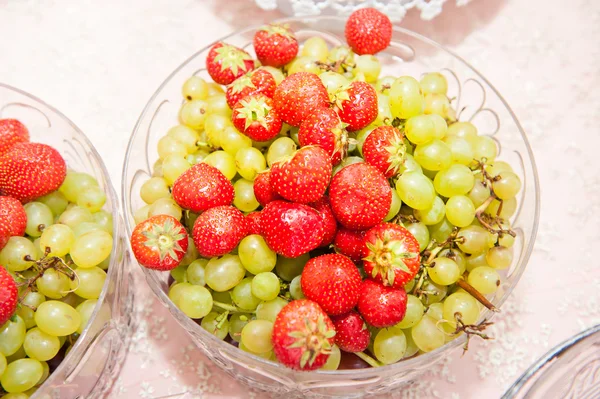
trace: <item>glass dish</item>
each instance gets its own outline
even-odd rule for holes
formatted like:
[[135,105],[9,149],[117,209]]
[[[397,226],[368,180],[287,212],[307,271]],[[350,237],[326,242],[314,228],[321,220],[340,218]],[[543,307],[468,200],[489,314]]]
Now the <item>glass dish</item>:
[[[537,174],[532,152],[524,132],[508,105],[487,80],[464,61],[433,41],[405,29],[394,27],[392,45],[380,55],[382,62],[382,77],[389,74],[418,76],[427,71],[442,71],[449,79],[449,97],[455,97],[454,104],[459,111],[460,120],[470,120],[485,134],[489,134],[502,143],[499,157],[511,163],[523,182],[523,187],[519,200],[519,207],[511,221],[517,234],[514,262],[505,272],[504,281],[497,293],[488,298],[499,308],[518,282],[529,259],[537,231],[539,211],[539,191]],[[167,296],[169,274],[144,269],[147,281],[162,303],[169,309],[181,326],[187,330],[198,347],[217,364],[231,375],[255,388],[263,389],[290,397],[357,397],[390,391],[413,379],[466,342],[463,335],[432,352],[388,366],[377,368],[333,371],[297,372],[244,352],[210,334],[176,308]],[[196,75],[209,79],[204,65],[209,46],[193,55],[173,72],[152,96],[139,119],[131,137],[124,166],[122,192],[128,237],[134,228],[133,213],[144,204],[139,195],[141,184],[151,175],[151,166],[157,160],[156,143],[169,127],[177,124],[178,111],[182,102],[181,86],[188,77]],[[315,17],[283,19],[296,33],[300,42],[313,35],[320,35],[331,45],[344,44],[343,33],[345,18],[321,16]],[[225,37],[221,40],[244,48],[252,53],[251,43],[256,27],[251,27]],[[492,315],[488,310],[481,318],[491,319]]]
[[57,149],[66,161],[68,168],[94,175],[108,197],[104,209],[113,215],[113,250],[104,288],[88,325],[69,353],[53,373],[31,398],[34,399],[48,399],[52,398],[71,399],[79,398],[94,399],[102,397],[111,386],[127,351],[132,319],[133,293],[131,289],[130,274],[126,269],[131,266],[126,248],[123,223],[119,214],[118,199],[106,169],[99,155],[84,134],[68,119],[62,113],[29,94],[4,84],[0,84],[0,118],[15,118],[23,122],[29,130],[32,141],[46,143]]

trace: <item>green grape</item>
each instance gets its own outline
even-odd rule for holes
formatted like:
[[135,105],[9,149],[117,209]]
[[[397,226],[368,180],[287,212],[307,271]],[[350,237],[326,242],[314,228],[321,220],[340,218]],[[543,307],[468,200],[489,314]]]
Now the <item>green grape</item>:
[[247,271],[253,274],[258,274],[264,272],[269,272],[273,270],[278,260],[276,253],[269,248],[262,236],[254,234],[243,238],[238,247],[239,258]]
[[445,205],[443,201],[440,197],[436,196],[433,203],[431,207],[423,210],[416,209],[414,212],[414,216],[421,222],[426,225],[434,225],[442,221],[445,215]]
[[466,258],[460,250],[452,248],[454,249],[445,249],[439,252],[438,257],[445,257],[450,259],[454,261],[457,265],[459,269],[460,275],[461,275],[465,272],[467,263]]
[[310,258],[310,254],[304,254],[295,258],[288,258],[281,256],[277,256],[277,259],[275,267],[277,275],[282,279],[289,282],[293,280],[293,278],[301,274],[304,267]]
[[[210,114],[206,117],[205,126],[205,130],[208,143],[214,148],[222,147],[221,138],[224,134],[225,128],[233,127],[231,120],[224,115],[218,114]],[[231,134],[228,141],[233,145],[228,145],[229,149],[238,148],[238,145],[248,141],[241,138],[238,139],[235,134]],[[238,133],[235,128],[230,131]]]
[[487,266],[480,266],[471,270],[468,276],[468,283],[474,288],[481,293],[485,295],[495,293],[499,286],[501,282],[500,277],[498,273],[494,268]]
[[434,179],[434,187],[439,194],[445,197],[450,197],[458,195],[467,195],[472,189],[474,187],[475,179],[470,169],[464,165],[458,164],[453,164],[448,168],[438,172]]
[[487,263],[486,256],[487,252],[483,252],[483,253],[472,255],[466,258],[466,271],[470,272],[474,269],[481,266],[489,266]]
[[456,318],[459,317],[464,324],[475,324],[479,317],[480,312],[477,300],[467,293],[457,292],[447,297],[443,305],[443,317],[452,329],[456,329]]
[[1,352],[0,355],[0,376],[1,378],[6,369],[7,365],[7,361],[5,357]]
[[43,197],[36,200],[42,203],[49,207],[54,215],[58,215],[62,214],[68,205],[68,201],[63,194],[59,191],[55,191]]
[[448,127],[448,135],[462,138],[466,140],[470,143],[474,143],[476,138],[478,134],[477,128],[470,122],[455,122]]
[[185,159],[190,165],[194,165],[200,163],[211,153],[207,151],[202,149],[188,155]]
[[106,231],[112,235],[113,231],[113,218],[112,214],[106,211],[101,210],[93,214],[94,222],[99,225],[102,229]]
[[52,359],[58,352],[60,348],[60,343],[57,337],[47,334],[38,328],[33,328],[27,332],[23,345],[25,351],[28,357],[40,361],[44,361]]
[[284,80],[285,76],[281,70],[277,68],[269,66],[261,66],[259,69],[265,70],[271,74],[274,78],[277,85],[278,85]]
[[216,292],[224,292],[230,290],[241,282],[245,275],[245,269],[238,255],[227,254],[220,258],[212,258],[205,267],[205,273],[204,277],[207,285]]
[[340,67],[338,71],[334,72],[342,72],[341,65],[349,66],[354,65],[355,54],[348,46],[344,45],[334,46],[329,52],[328,59],[331,63],[339,63]]
[[346,158],[345,158],[341,163],[334,167],[333,174],[334,176],[340,170],[346,166],[356,163],[360,163],[364,162],[363,158],[355,156],[350,156]]
[[436,138],[436,125],[433,119],[426,115],[417,115],[407,119],[405,126],[405,132],[406,136],[413,144],[418,145],[427,144]]
[[297,147],[295,142],[291,138],[287,137],[280,137],[274,141],[268,149],[266,158],[268,166],[271,167],[276,162],[280,161],[286,157],[291,155],[296,152]]
[[322,70],[317,64],[313,58],[305,56],[296,57],[292,62],[287,65],[288,75],[290,75],[299,72],[308,72],[316,74],[319,74]]
[[448,286],[439,285],[429,280],[426,280],[420,289],[426,293],[422,300],[423,304],[428,306],[434,303],[440,302],[446,295],[448,290]]
[[169,293],[168,294],[170,300],[176,305],[183,294],[185,290],[185,287],[191,286],[191,284],[187,282],[184,282],[180,283],[176,283],[172,285],[169,289]]
[[373,123],[373,124],[382,125],[386,123],[390,123],[393,119],[393,115],[392,115],[389,103],[389,97],[383,94],[379,93],[378,92],[377,97],[378,112],[377,117]]
[[40,237],[44,229],[52,224],[53,224],[54,218],[52,211],[48,206],[40,202],[31,202],[24,205],[27,217],[26,234],[32,237]]
[[276,297],[275,299],[268,301],[263,302],[258,305],[256,311],[256,318],[260,320],[266,320],[274,322],[281,309],[286,306],[288,302],[280,297]]
[[246,324],[250,321],[250,315],[241,313],[236,313],[231,316],[229,321],[228,330],[229,335],[234,341],[239,342],[241,341],[241,332]]
[[171,155],[181,157],[185,157],[188,153],[186,145],[185,145],[176,139],[171,136],[166,135],[160,138],[157,144],[157,151],[160,159],[164,159]]
[[301,275],[297,275],[299,276],[294,277],[290,283],[289,290],[290,294],[293,299],[304,299],[305,297],[302,290],[301,285]]
[[238,131],[234,126],[226,126],[222,132],[220,138],[220,142],[222,147],[225,152],[234,157],[242,150],[253,148],[251,139]]
[[181,219],[182,215],[182,210],[176,202],[170,197],[166,198],[162,198],[157,200],[149,207],[148,212],[148,217],[159,215],[169,215],[179,220]]
[[419,244],[420,249],[418,250],[422,251],[426,248],[430,241],[430,235],[429,231],[427,227],[424,223],[419,222],[417,223],[410,223],[405,225],[406,229],[416,238]]
[[97,300],[86,300],[78,305],[75,310],[79,313],[81,320],[80,324],[77,330],[77,333],[82,334],[84,329],[86,328],[91,318],[97,304]]
[[256,297],[252,292],[252,282],[253,278],[249,277],[245,277],[239,284],[234,287],[231,294],[233,302],[241,309],[250,311],[255,310],[258,305],[261,301],[261,299]]
[[235,194],[233,205],[243,212],[251,212],[257,209],[260,205],[255,196],[254,191],[254,186],[253,182],[242,178],[236,181],[233,185],[234,186]]
[[430,352],[444,345],[445,341],[445,332],[435,324],[438,322],[428,315],[424,315],[422,319],[411,329],[411,335],[416,346],[423,352]]
[[209,97],[218,94],[223,95],[225,92],[222,86],[217,83],[209,81],[207,84],[208,84],[208,95]]
[[375,88],[378,93],[381,93],[387,96],[388,96],[390,90],[392,85],[396,78],[392,76],[386,76],[379,78],[375,84]]
[[5,266],[8,271],[15,272],[23,271],[29,269],[34,263],[25,259],[26,258],[35,259],[38,252],[31,241],[23,237],[14,236],[10,237],[4,248],[0,252],[0,265]]
[[396,182],[396,190],[403,203],[414,209],[419,209],[421,210],[430,208],[434,203],[436,196],[434,186],[430,179],[418,172],[414,171],[410,171],[402,174]]
[[499,175],[503,172],[509,172],[514,173],[512,168],[511,165],[506,162],[497,160],[492,163],[494,164],[489,164],[486,169],[487,172],[490,176],[495,177]]
[[173,184],[178,177],[191,167],[191,164],[184,158],[180,156],[170,155],[165,158],[162,163],[162,168],[165,179],[169,185],[173,185]]
[[72,230],[74,234],[75,239],[76,238],[88,232],[93,231],[104,231],[101,226],[96,223],[90,222],[86,222],[79,224]]
[[180,123],[193,129],[200,130],[204,128],[204,124],[206,117],[208,109],[208,103],[203,100],[192,100],[184,103],[180,110],[179,115],[179,119]]
[[459,279],[460,275],[460,269],[456,263],[452,260],[448,258],[442,257],[438,257],[429,265],[428,269],[428,275],[434,283],[441,285],[447,286],[455,283]]
[[182,94],[184,98],[188,101],[199,100],[204,100],[208,97],[209,89],[207,82],[203,79],[197,76],[190,76],[184,83],[182,87]]
[[188,265],[186,273],[187,281],[193,285],[206,286],[205,273],[205,268],[209,261],[206,259],[197,259]]
[[153,165],[152,168],[152,177],[162,177],[164,176],[163,169],[163,160],[159,159],[157,159]]
[[[199,140],[199,135],[195,130],[183,125],[176,125],[168,130],[166,137],[170,137],[175,140],[179,143],[185,147],[186,153],[182,155],[179,151],[176,153],[182,156],[193,153],[197,150],[197,143]],[[163,158],[160,154],[159,150],[159,156]]]
[[401,119],[407,119],[423,113],[424,107],[424,99],[418,81],[409,76],[403,76],[396,79],[392,85],[389,93],[391,110],[394,116]]
[[450,223],[458,227],[465,227],[470,225],[473,221],[475,217],[475,207],[469,197],[462,195],[456,195],[449,198],[446,204],[446,217]]
[[[68,171],[64,181],[59,190],[69,202],[75,203],[80,192],[81,192],[91,187],[97,187],[98,183],[96,179],[89,174],[71,171]],[[62,208],[63,201],[58,201],[61,205]],[[57,212],[55,215],[61,214],[63,212]],[[64,205],[64,209],[66,209],[67,205]]]
[[504,269],[509,268],[511,264],[513,259],[513,254],[512,249],[502,246],[497,246],[488,250],[486,254],[486,258],[487,264],[495,269]]
[[521,188],[521,182],[519,177],[515,174],[511,172],[505,171],[499,175],[501,179],[497,180],[494,180],[492,184],[492,188],[497,197],[502,200],[508,200],[513,198],[517,195]]
[[436,139],[426,144],[417,146],[414,152],[414,159],[425,169],[432,171],[437,171],[448,168],[452,163],[452,156],[450,148],[441,140]]
[[376,56],[367,54],[356,57],[356,66],[353,70],[352,73],[356,76],[358,72],[362,72],[364,75],[367,82],[371,83],[375,83],[377,80],[381,71],[381,64],[379,60]]
[[[508,234],[502,234],[499,236],[498,243],[499,245],[507,248],[511,248],[514,244],[516,238]],[[508,222],[504,222],[499,225],[504,229],[510,229],[510,225]],[[512,251],[511,249],[511,253],[512,255]],[[512,256],[511,254],[511,258],[512,260]]]
[[7,366],[6,370],[0,379],[0,382],[5,391],[9,393],[22,393],[32,388],[36,385],[43,375],[43,367],[40,361],[32,359],[20,359],[11,363]]
[[92,222],[93,218],[92,213],[87,209],[79,206],[75,206],[67,209],[58,219],[58,223],[66,225],[73,228],[79,224],[85,222]]
[[432,93],[445,95],[447,94],[448,86],[446,78],[441,73],[435,72],[431,72],[433,73],[428,73],[423,76],[420,81],[420,86],[424,94],[428,94]]
[[373,344],[374,354],[378,361],[384,364],[392,364],[397,362],[403,358],[406,350],[406,338],[403,331],[399,327],[395,326],[394,327],[384,328],[379,331],[376,336]]
[[424,114],[436,114],[446,118],[449,116],[449,111],[451,108],[449,100],[446,95],[442,94],[435,93],[431,93],[424,96]]
[[231,120],[231,110],[227,102],[226,97],[223,93],[219,94],[210,95],[207,100],[208,106],[207,110],[209,114],[217,114],[222,115]]
[[333,345],[330,353],[325,364],[321,367],[321,370],[329,371],[333,371],[337,370],[341,361],[341,352],[338,346],[337,345]]
[[216,312],[210,312],[202,319],[201,323],[201,327],[213,335],[217,337],[222,340],[228,335],[229,327],[229,321],[225,314],[220,314]]
[[497,146],[495,142],[491,137],[487,136],[477,136],[473,141],[472,145],[473,145],[474,158],[478,160],[486,159],[488,161],[493,161],[497,155],[498,151]]
[[384,219],[386,222],[391,220],[397,215],[400,210],[402,203],[402,202],[396,190],[392,190],[392,201],[388,213]]
[[453,136],[448,136],[443,138],[443,142],[450,148],[452,155],[452,162],[463,165],[469,165],[473,162],[474,156],[471,144],[465,139],[461,137]]
[[448,127],[446,120],[441,116],[436,114],[427,115],[427,117],[433,122],[434,126],[434,133],[435,139],[443,139],[447,135]]
[[213,307],[213,298],[210,292],[205,287],[183,283],[185,284],[181,289],[176,302],[173,303],[185,314],[192,319],[199,319],[204,317],[210,312]]
[[478,254],[483,252],[490,248],[493,244],[490,245],[490,233],[482,227],[476,225],[472,225],[462,228],[456,237],[462,240],[458,242],[458,247],[464,252],[468,254]]
[[258,174],[266,169],[266,160],[263,154],[257,149],[253,147],[247,147],[239,150],[235,156],[235,161],[237,172],[245,179],[249,181],[254,181],[254,180]]
[[72,334],[77,331],[81,323],[81,317],[77,311],[71,306],[62,302],[51,300],[43,303],[38,306],[35,316],[35,320],[39,329],[40,329],[46,333],[55,336],[64,336]]
[[102,209],[106,202],[106,195],[102,189],[98,187],[91,187],[86,190],[81,192],[78,197],[77,201],[77,205],[83,208],[87,209],[91,212],[97,212]]
[[180,265],[176,267],[176,268],[171,270],[170,273],[171,276],[177,283],[188,282],[187,276],[186,271],[187,273],[188,266]]
[[234,178],[237,172],[236,170],[234,157],[228,153],[224,151],[215,151],[206,157],[203,162],[204,162],[216,168],[220,171],[230,180]]
[[280,289],[280,285],[278,277],[274,273],[270,272],[263,272],[258,274],[252,279],[251,286],[251,293],[257,298],[263,301],[269,301],[275,299],[279,295]]
[[11,320],[7,321],[4,325],[0,326],[0,353],[6,357],[13,355],[20,349],[25,339],[26,331],[26,327],[24,321],[17,315]]
[[96,266],[109,257],[112,251],[113,241],[112,236],[105,231],[91,231],[77,238],[72,246],[70,253],[73,262],[80,268],[91,268]]
[[9,393],[2,397],[4,399],[27,399],[31,396],[24,392],[22,393]]
[[274,355],[272,351],[270,351],[262,353],[255,353],[251,351],[245,346],[243,342],[240,342],[238,346],[239,349],[245,352],[249,353],[267,360],[274,360]]
[[254,353],[264,353],[272,350],[273,346],[271,338],[273,327],[273,323],[266,320],[253,320],[244,326],[241,333],[241,341],[247,349]]
[[405,335],[406,341],[406,348],[405,353],[403,359],[407,359],[413,356],[418,353],[419,349],[416,345],[412,337],[411,330],[409,329],[410,330],[405,330],[403,331]]
[[[16,313],[24,322],[27,329],[34,327],[36,326],[34,315],[35,317],[35,309],[42,303],[46,300],[45,296],[38,292],[29,292],[21,300],[21,306],[18,307]],[[0,375],[2,374],[0,371]]]
[[449,237],[455,227],[444,217],[442,221],[435,225],[429,226],[430,238],[435,241],[439,243],[445,241]]
[[[40,238],[40,249],[43,253],[48,248],[50,248],[50,256],[56,256],[63,257],[69,253],[76,239],[74,232],[68,225],[56,224],[47,227],[43,232]],[[0,252],[0,262],[2,261]]]
[[164,178],[160,177],[152,177],[143,184],[140,190],[140,195],[143,201],[149,204],[153,204],[157,200],[162,198],[166,198],[170,196],[170,191],[167,182]]
[[491,194],[489,188],[483,185],[481,181],[475,180],[473,187],[468,194],[468,196],[471,200],[476,208],[483,204]]
[[356,136],[357,146],[359,153],[362,157],[362,151],[364,143],[364,142],[368,136],[376,127],[377,126],[372,125],[368,125],[368,126],[358,131]]
[[[193,240],[191,236],[188,236],[188,247],[186,252],[179,264],[179,266],[187,266],[191,264],[191,263],[199,258],[199,254]],[[195,223],[195,217],[194,220],[190,225],[193,226],[194,221]],[[188,216],[187,221],[189,221],[189,214]]]
[[[44,383],[47,379],[49,377],[50,373],[49,365],[44,361],[41,362],[43,368],[43,372],[42,376],[36,385],[39,386]],[[39,388],[35,387],[27,391],[31,395]]]
[[416,171],[420,173],[424,172],[420,165],[416,162],[413,156],[409,154],[406,154],[404,163],[400,168],[399,173],[402,174],[409,171]]
[[324,39],[318,36],[314,36],[309,38],[305,41],[301,51],[299,55],[323,62],[327,60],[329,54],[329,50],[327,44]]
[[423,316],[424,312],[424,307],[421,301],[416,296],[412,295],[407,295],[407,307],[405,315],[403,320],[396,324],[394,327],[398,328],[403,329],[411,328],[420,321]]
[[96,266],[88,269],[80,268],[76,270],[77,278],[70,283],[70,289],[75,290],[75,294],[85,299],[98,299],[102,291],[106,278],[106,272]]
[[319,77],[324,85],[328,92],[330,97],[332,96],[341,89],[346,86],[350,83],[348,79],[342,75],[332,71],[327,71],[320,74]]
[[485,211],[485,213],[495,216],[499,216],[500,218],[507,219],[514,215],[516,211],[517,207],[517,201],[514,197],[507,200],[502,201],[502,207],[500,211],[500,206],[501,202],[495,199],[493,200]]
[[36,286],[40,293],[49,298],[54,299],[59,299],[64,297],[70,289],[70,280],[65,274],[53,269],[47,269],[41,277],[36,280]]
[[437,321],[442,319],[443,315],[444,303],[440,302],[436,302],[438,303],[431,304],[428,308],[425,314]]

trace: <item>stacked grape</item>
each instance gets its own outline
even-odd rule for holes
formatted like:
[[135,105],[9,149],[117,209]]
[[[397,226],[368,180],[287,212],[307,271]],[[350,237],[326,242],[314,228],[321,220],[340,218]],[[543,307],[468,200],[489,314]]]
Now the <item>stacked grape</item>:
[[409,76],[380,76],[382,66],[375,54],[390,44],[392,29],[386,16],[370,8],[354,12],[345,27],[349,46],[329,47],[321,37],[311,37],[300,46],[288,26],[273,24],[261,28],[253,38],[257,62],[245,50],[220,42],[212,47],[205,62],[213,83],[193,75],[183,84],[179,122],[158,143],[158,156],[151,178],[141,186],[141,198],[147,204],[136,212],[131,246],[140,264],[151,269],[170,271],[173,280],[168,295],[178,308],[212,334],[248,352],[299,370],[357,367],[356,356],[373,368],[436,349],[463,333],[480,335],[487,323],[478,323],[483,307],[496,310],[486,297],[495,293],[501,283],[501,272],[512,264],[514,236],[509,220],[516,210],[521,182],[508,163],[498,160],[495,140],[480,134],[472,123],[457,121],[443,73],[427,73],[418,80]]

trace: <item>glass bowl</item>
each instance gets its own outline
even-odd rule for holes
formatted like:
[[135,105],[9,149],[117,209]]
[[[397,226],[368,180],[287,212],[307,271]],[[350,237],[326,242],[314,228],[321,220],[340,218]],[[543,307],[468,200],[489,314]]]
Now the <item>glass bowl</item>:
[[592,399],[600,397],[600,325],[596,325],[558,345],[542,357],[523,374],[504,395],[501,399]]
[[57,149],[66,161],[68,168],[93,175],[107,195],[107,200],[104,209],[113,215],[113,250],[105,284],[103,290],[89,323],[69,353],[32,397],[32,399],[48,399],[52,398],[71,399],[80,398],[93,399],[103,397],[118,373],[127,351],[132,319],[133,293],[131,289],[130,275],[126,269],[132,265],[127,254],[122,220],[119,214],[118,199],[102,160],[84,133],[60,112],[36,98],[22,91],[0,83],[0,118],[15,118],[23,122],[29,130],[32,141],[46,143]]
[[[511,220],[517,235],[514,262],[505,272],[503,283],[495,294],[489,298],[497,307],[501,306],[513,289],[523,272],[531,253],[538,225],[539,207],[539,191],[537,174],[532,152],[522,128],[508,105],[488,81],[464,61],[433,41],[405,29],[394,27],[393,40],[389,48],[379,55],[382,61],[382,76],[391,74],[419,76],[426,71],[442,71],[449,79],[449,96],[459,113],[459,120],[471,120],[483,134],[487,134],[503,144],[498,157],[511,163],[523,182],[518,209]],[[171,312],[179,324],[188,331],[195,343],[208,357],[234,377],[254,387],[291,396],[310,397],[354,397],[390,391],[412,379],[465,343],[465,337],[461,336],[432,352],[391,365],[377,368],[332,371],[298,372],[242,351],[210,334],[176,308],[167,296],[169,274],[144,269],[147,281],[160,300]],[[139,119],[131,137],[124,166],[122,193],[128,237],[134,228],[133,213],[144,204],[139,195],[141,184],[151,175],[151,166],[157,159],[156,144],[169,128],[177,123],[178,110],[182,103],[181,86],[188,77],[196,75],[209,79],[204,65],[209,45],[189,58],[172,73],[152,96]],[[300,41],[316,34],[332,45],[342,44],[345,19],[340,17],[319,16],[302,18],[289,18],[278,21],[290,25]],[[253,52],[251,44],[256,27],[251,27],[226,36],[222,40]],[[480,318],[491,319],[492,315],[488,310]]]

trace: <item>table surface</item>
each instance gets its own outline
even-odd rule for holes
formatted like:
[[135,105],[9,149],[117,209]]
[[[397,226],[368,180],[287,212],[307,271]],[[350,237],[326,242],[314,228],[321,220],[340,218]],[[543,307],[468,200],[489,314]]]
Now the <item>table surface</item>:
[[[449,0],[442,15],[430,22],[423,22],[412,12],[401,25],[420,32],[453,49],[487,77],[507,99],[528,133],[536,157],[542,191],[541,223],[534,253],[520,283],[492,327],[493,341],[475,341],[467,354],[455,353],[410,387],[391,396],[401,398],[498,398],[537,357],[564,339],[600,321],[600,271],[595,250],[600,241],[600,180],[598,159],[600,111],[600,3],[594,0],[477,0],[459,9]],[[212,1],[190,0],[69,1],[0,0],[0,35],[4,38],[0,47],[2,81],[30,92],[61,110],[86,133],[104,159],[115,187],[119,190],[122,163],[130,133],[147,100],[163,80],[183,59],[208,43],[246,24],[264,22],[280,16],[277,12],[263,12],[249,0]],[[138,293],[141,320],[123,371],[110,397],[119,398],[141,398],[180,397],[233,398],[263,397],[243,387],[207,361],[162,306],[156,302],[147,287],[141,286]]]

